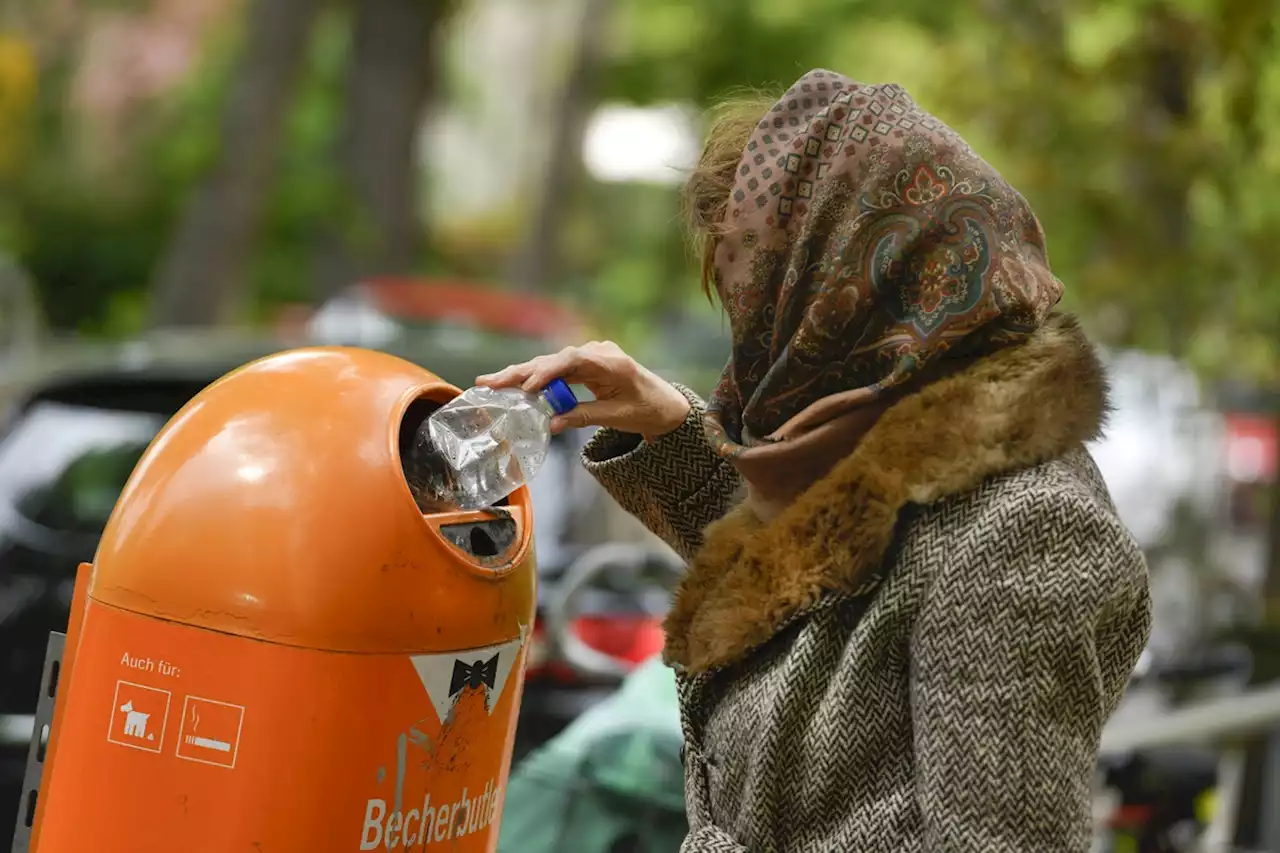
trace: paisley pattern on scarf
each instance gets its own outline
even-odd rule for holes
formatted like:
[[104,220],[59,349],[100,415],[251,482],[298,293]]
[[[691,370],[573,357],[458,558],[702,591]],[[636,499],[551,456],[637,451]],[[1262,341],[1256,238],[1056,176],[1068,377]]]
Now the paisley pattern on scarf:
[[710,403],[706,431],[717,452],[729,458],[762,441],[791,418],[822,397],[863,388],[869,401],[918,377],[940,358],[978,355],[1021,341],[1040,325],[1062,296],[1062,285],[1049,271],[1042,229],[1025,200],[951,129],[923,110],[897,85],[862,85],[830,71],[816,70],[802,77],[760,122],[744,150],[727,214],[727,234],[717,243],[713,276],[733,329],[734,351]]
[[[862,205],[871,218],[869,263],[863,273],[873,292],[893,295],[884,305],[895,321],[909,327],[915,338],[926,338],[943,326],[948,317],[967,315],[977,307],[991,263],[989,236],[982,224],[988,215],[989,199],[983,196],[984,186],[954,186],[949,169],[922,165],[915,167],[914,177],[904,171],[898,177],[899,184],[908,183],[906,190],[879,201],[863,198]],[[908,280],[916,283],[915,288],[898,286]],[[924,251],[912,251],[923,243],[929,247]]]

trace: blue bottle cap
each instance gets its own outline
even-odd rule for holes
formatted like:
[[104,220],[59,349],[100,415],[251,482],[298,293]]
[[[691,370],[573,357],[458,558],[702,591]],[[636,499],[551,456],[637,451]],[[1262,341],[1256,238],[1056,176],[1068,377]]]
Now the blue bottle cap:
[[557,378],[551,381],[545,388],[542,393],[554,412],[559,415],[563,415],[576,407],[579,402],[568,384],[562,379]]

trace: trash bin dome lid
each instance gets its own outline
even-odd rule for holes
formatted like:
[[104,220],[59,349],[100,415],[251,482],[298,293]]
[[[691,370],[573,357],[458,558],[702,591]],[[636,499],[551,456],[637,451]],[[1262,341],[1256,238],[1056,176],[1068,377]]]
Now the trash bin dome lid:
[[[306,647],[366,652],[479,647],[495,640],[493,618],[478,619],[476,613],[520,612],[533,595],[533,571],[482,572],[440,537],[419,512],[403,478],[398,451],[399,423],[410,402],[425,397],[443,404],[459,391],[417,365],[383,353],[347,347],[316,347],[275,354],[232,371],[197,395],[158,433],[123,490],[99,545],[89,594],[94,600],[148,615],[225,632]],[[528,547],[528,492],[522,489],[510,498],[512,515],[521,522],[521,547],[511,564],[522,564]]]

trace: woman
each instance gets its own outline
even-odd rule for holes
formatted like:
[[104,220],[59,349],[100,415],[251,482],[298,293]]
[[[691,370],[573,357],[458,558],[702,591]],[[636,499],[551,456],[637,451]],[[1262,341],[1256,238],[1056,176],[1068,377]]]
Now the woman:
[[827,71],[814,71],[747,123],[728,113],[714,128],[688,189],[689,207],[705,248],[704,277],[726,308],[735,340],[730,361],[710,402],[666,384],[609,344],[592,344],[512,367],[481,382],[536,388],[558,375],[586,385],[598,396],[556,426],[603,425],[584,453],[587,466],[619,501],[690,560],[667,623],[665,659],[678,673],[686,751],[687,853],[719,851],[1087,851],[1091,834],[1091,779],[1102,725],[1118,703],[1149,630],[1148,580],[1143,556],[1120,521],[1083,443],[1098,435],[1107,406],[1105,376],[1091,346],[1071,318],[1051,312],[1063,290],[1047,265],[1042,231],[1025,201],[954,133],[893,85],[864,86]]

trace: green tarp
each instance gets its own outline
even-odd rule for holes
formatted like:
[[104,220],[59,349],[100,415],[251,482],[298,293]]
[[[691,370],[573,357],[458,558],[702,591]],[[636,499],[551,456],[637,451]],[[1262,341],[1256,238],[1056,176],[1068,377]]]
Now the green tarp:
[[684,809],[680,747],[682,742],[674,675],[655,658],[633,671],[616,694],[586,713],[555,738],[530,755],[511,774],[505,801],[498,853],[676,853],[688,829]]

